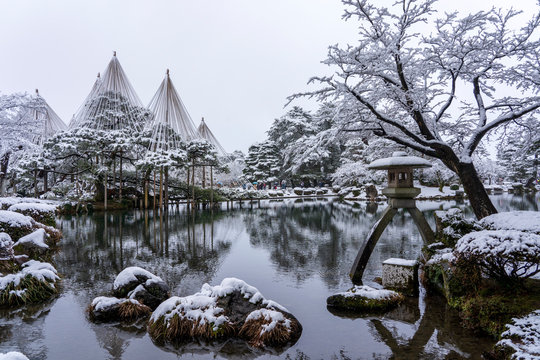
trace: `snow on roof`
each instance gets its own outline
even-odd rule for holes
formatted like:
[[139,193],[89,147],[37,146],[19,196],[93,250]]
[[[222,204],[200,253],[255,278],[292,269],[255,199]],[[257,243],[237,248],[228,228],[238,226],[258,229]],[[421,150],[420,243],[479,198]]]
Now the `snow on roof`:
[[415,156],[410,156],[406,153],[401,151],[397,151],[392,154],[392,157],[384,158],[376,160],[370,163],[367,168],[374,170],[383,170],[387,169],[404,167],[421,168],[428,168],[432,166],[430,162],[425,159]]
[[512,230],[525,231],[537,233],[540,233],[540,212],[534,211],[514,211],[510,212],[503,212],[491,215],[484,218],[479,222],[486,227],[493,230]]

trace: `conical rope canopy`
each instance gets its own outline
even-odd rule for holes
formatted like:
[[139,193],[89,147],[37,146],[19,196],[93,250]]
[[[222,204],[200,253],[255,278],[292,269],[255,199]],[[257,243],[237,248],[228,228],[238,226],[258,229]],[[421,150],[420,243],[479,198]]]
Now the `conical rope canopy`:
[[82,106],[74,116],[69,128],[74,128],[85,127],[100,130],[127,130],[133,132],[142,130],[146,117],[146,111],[139,98],[129,81],[116,56],[115,52],[102,77],[97,79],[92,90]]
[[153,151],[170,150],[176,150],[181,146],[181,142],[185,142],[200,137],[191,118],[171,81],[168,69],[165,77],[148,106],[152,114],[152,119],[148,123],[147,130],[151,131],[151,140],[149,150]]
[[214,135],[206,124],[203,117],[198,128],[198,132],[201,138],[205,139],[207,142],[214,146],[219,156],[227,156],[228,154],[226,151]]
[[45,100],[44,98],[40,96],[38,91],[36,88],[36,98],[38,106],[33,109],[31,115],[34,119],[38,120],[37,122],[40,129],[40,133],[35,135],[33,142],[39,145],[43,145],[44,142],[58,132],[63,131],[67,129],[66,125],[54,111]]

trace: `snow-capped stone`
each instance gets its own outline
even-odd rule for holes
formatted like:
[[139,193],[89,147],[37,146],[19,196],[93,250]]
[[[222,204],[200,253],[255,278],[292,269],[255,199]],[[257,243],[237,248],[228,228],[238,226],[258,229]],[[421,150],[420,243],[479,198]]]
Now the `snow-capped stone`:
[[366,285],[359,286],[355,285],[354,287],[345,292],[338,293],[327,298],[327,306],[334,308],[362,312],[375,312],[388,310],[398,305],[404,299],[403,295],[391,290],[383,289],[376,289]]
[[150,319],[148,328],[151,336],[156,340],[162,340],[177,341],[183,339],[199,338],[204,339],[225,338],[237,334],[248,341],[254,346],[281,345],[295,341],[299,338],[302,328],[299,321],[282,306],[273,301],[265,299],[257,289],[241,280],[234,278],[225,278],[220,285],[212,286],[208,284],[203,285],[200,292],[190,296],[182,297],[172,297],[164,302],[155,310]]
[[138,301],[143,304],[148,306],[152,309],[154,309],[162,302],[169,297],[169,287],[161,278],[140,267],[128,267],[118,274],[113,285],[113,294],[117,297],[127,297]]

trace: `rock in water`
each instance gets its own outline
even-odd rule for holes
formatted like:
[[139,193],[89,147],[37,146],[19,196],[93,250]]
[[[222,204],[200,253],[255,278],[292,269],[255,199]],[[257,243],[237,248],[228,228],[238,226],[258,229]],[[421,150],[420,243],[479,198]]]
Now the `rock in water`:
[[404,300],[404,296],[392,290],[380,289],[375,289],[365,285],[361,286],[355,286],[346,292],[338,293],[327,298],[327,306],[339,309],[352,311],[369,313],[370,312],[380,312],[389,310],[395,307]]
[[153,310],[161,303],[169,297],[169,287],[161,278],[139,267],[128,267],[118,274],[114,282],[113,289],[113,295],[118,298],[127,297],[138,301],[143,304],[148,306]]
[[266,300],[258,290],[241,280],[233,278],[225,278],[220,285],[214,286],[204,284],[200,292],[186,297],[172,297],[160,305],[154,312],[149,321],[148,330],[152,338],[159,342],[177,342],[182,340],[199,339],[203,340],[222,339],[238,336],[256,347],[277,346],[282,346],[295,343],[301,335],[302,327],[296,318],[280,305],[270,300]]

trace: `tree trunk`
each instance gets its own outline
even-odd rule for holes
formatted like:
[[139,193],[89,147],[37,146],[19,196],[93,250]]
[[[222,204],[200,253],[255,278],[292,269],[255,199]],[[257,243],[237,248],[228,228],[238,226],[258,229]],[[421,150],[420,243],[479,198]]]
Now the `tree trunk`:
[[203,166],[202,169],[202,188],[205,189],[206,183],[206,177],[205,166]]
[[459,163],[457,166],[457,173],[462,183],[474,213],[478,220],[498,212],[492,203],[480,179],[473,164],[471,163]]
[[37,168],[35,171],[34,169],[34,196],[35,198],[39,198],[38,181],[38,176],[37,178],[38,172]]
[[43,186],[44,192],[45,194],[48,190],[48,171],[46,170],[44,170],[44,182]]
[[7,152],[0,157],[0,196],[5,196],[5,187],[9,162],[10,156],[10,152]]

